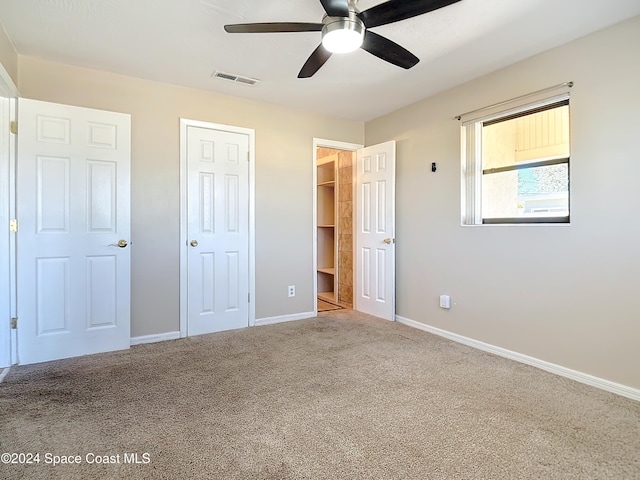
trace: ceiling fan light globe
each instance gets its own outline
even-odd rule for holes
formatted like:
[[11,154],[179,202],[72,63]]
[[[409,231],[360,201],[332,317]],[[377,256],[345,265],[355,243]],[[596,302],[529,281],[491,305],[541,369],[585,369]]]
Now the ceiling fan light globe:
[[362,23],[353,21],[348,19],[341,19],[325,25],[323,29],[322,43],[325,49],[333,53],[348,53],[356,50],[361,47],[364,37],[364,27]]

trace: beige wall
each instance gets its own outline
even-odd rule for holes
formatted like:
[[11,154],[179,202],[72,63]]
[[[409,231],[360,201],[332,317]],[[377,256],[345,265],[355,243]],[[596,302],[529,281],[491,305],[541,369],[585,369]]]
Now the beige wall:
[[[640,225],[638,220],[640,165],[638,142],[640,99],[640,63],[634,53],[640,42],[640,17],[631,20],[547,52],[365,124],[366,145],[397,139],[397,313],[402,317],[636,388],[640,388]],[[576,82],[571,92],[571,226],[460,226],[460,126],[455,115],[566,81]],[[450,294],[454,303],[449,312],[438,307],[439,294]],[[438,173],[431,173],[430,164],[437,161]]]
[[[132,114],[132,241],[135,249],[132,255],[132,337],[179,330],[179,117],[253,128],[256,133],[256,319],[313,311],[312,205],[313,137],[362,144],[364,137],[364,124],[321,116],[267,104],[92,70],[53,63],[34,58],[19,56],[19,88],[22,96],[47,101],[123,112]],[[296,298],[287,298],[287,285],[296,285]]]
[[12,42],[7,35],[1,23],[0,24],[0,62],[16,85],[18,84],[18,57]]

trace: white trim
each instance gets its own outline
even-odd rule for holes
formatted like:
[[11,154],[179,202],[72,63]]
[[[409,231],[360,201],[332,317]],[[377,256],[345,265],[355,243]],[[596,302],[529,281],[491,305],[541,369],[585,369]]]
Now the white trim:
[[1,199],[0,204],[4,204],[4,208],[0,212],[0,222],[2,226],[0,242],[0,270],[2,277],[0,281],[0,306],[0,368],[17,363],[17,331],[10,328],[10,318],[16,316],[15,278],[15,234],[9,233],[8,228],[9,219],[16,218],[15,201],[15,146],[16,136],[9,131],[9,123],[16,120],[16,99],[19,95],[18,89],[3,65],[0,62],[0,94],[3,98],[0,107],[0,135],[2,135],[2,144],[6,143],[6,147],[0,153],[0,193]]
[[180,254],[179,258],[180,266],[180,280],[179,284],[180,294],[180,337],[187,337],[187,309],[188,304],[187,293],[187,187],[187,127],[191,126],[247,135],[249,140],[249,263],[249,292],[250,296],[248,326],[255,326],[255,301],[256,297],[255,288],[255,165],[256,161],[255,130],[247,128],[180,118]]
[[0,177],[2,182],[0,186],[0,204],[2,208],[0,212],[0,267],[0,314],[0,368],[9,366],[12,362],[11,348],[12,344],[11,337],[10,319],[12,315],[11,308],[11,287],[12,283],[11,274],[11,266],[14,257],[11,253],[11,239],[15,234],[10,233],[8,228],[9,222],[12,217],[10,208],[11,188],[10,172],[11,168],[10,150],[9,146],[12,136],[9,131],[9,99],[0,96],[0,147]]
[[317,313],[311,312],[303,312],[305,313],[291,314],[287,315],[264,318],[255,320],[255,326],[259,326],[275,324],[280,323],[300,320],[304,319],[308,319],[317,317]]
[[425,331],[471,347],[522,363],[574,380],[587,385],[591,386],[622,396],[638,401],[640,401],[640,389],[634,388],[597,377],[542,360],[476,340],[396,315],[396,321],[405,325]]
[[351,143],[332,140],[317,138],[314,137],[313,140],[314,145],[314,149],[318,147],[323,147],[349,151],[355,151],[359,149],[364,148],[364,145],[360,144]]
[[[17,135],[11,134],[12,139],[10,143],[10,173],[9,177],[10,189],[10,200],[9,202],[10,214],[12,218],[17,218],[16,195],[16,191],[17,179],[16,175],[17,149]],[[15,233],[10,239],[10,269],[11,281],[10,279],[11,313],[11,317],[17,317],[17,245],[17,241]],[[11,364],[17,364],[19,360],[18,355],[18,330],[11,330]],[[11,102],[10,109],[10,119],[17,122],[17,101],[18,97],[14,97]]]
[[188,316],[187,270],[187,209],[188,205],[186,184],[188,180],[187,169],[187,123],[181,117],[180,122],[179,156],[180,168],[180,213],[179,224],[180,222],[179,249],[179,325],[180,337],[187,337]]
[[18,89],[13,80],[7,71],[0,62],[0,95],[10,98],[16,98],[20,96]]
[[317,316],[318,312],[317,307],[317,217],[317,149],[320,147],[330,148],[354,152],[364,147],[364,145],[317,138],[313,137],[312,173],[312,245],[313,289],[314,295],[313,299],[314,307],[313,316]]
[[169,340],[173,340],[181,338],[181,331],[175,331],[173,332],[168,332],[160,334],[156,334],[143,336],[133,337],[130,340],[130,346],[160,342]]

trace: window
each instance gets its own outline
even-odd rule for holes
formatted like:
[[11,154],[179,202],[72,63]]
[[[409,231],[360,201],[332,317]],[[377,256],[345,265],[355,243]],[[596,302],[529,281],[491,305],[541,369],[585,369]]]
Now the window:
[[569,223],[570,214],[569,178],[570,174],[569,95],[565,94],[550,99],[463,122],[463,224],[528,223]]

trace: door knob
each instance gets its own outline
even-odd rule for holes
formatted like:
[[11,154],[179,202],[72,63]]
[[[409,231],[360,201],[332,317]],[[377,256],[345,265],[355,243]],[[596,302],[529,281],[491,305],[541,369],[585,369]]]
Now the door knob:
[[118,241],[117,244],[111,244],[108,246],[116,246],[122,248],[123,248],[127,247],[128,243],[126,240],[122,239]]
[[191,246],[193,247],[197,247],[198,245],[198,241],[196,240],[192,240],[190,243]]
[[387,238],[383,240],[384,243],[388,245],[394,243],[394,239],[393,241],[391,238]]

